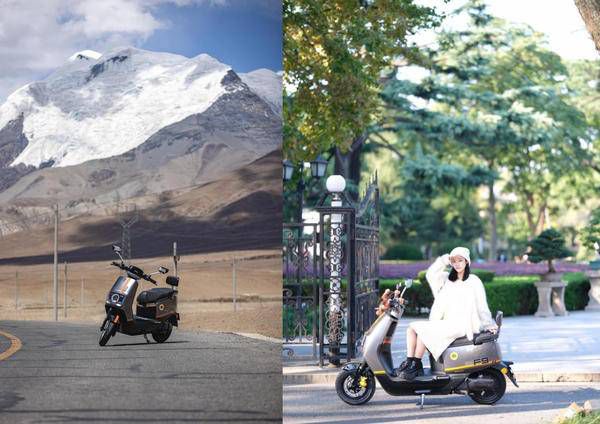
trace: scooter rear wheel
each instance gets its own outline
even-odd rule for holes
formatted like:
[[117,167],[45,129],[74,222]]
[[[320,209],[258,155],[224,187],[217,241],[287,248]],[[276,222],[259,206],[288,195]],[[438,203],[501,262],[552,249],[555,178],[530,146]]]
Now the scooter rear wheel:
[[112,321],[109,321],[106,325],[104,330],[101,335],[99,341],[99,345],[101,346],[105,346],[108,341],[113,334],[113,332],[115,325]]
[[160,329],[152,332],[151,334],[153,339],[158,343],[162,343],[166,341],[169,337],[172,331],[173,325],[169,322],[164,322]]
[[503,374],[498,370],[494,368],[488,368],[474,373],[469,376],[470,379],[485,378],[494,379],[494,388],[485,390],[473,391],[468,394],[471,399],[480,404],[491,405],[499,401],[504,395],[506,388],[506,380]]
[[373,396],[375,392],[376,386],[374,375],[369,371],[368,371],[357,378],[363,378],[363,386],[360,385],[360,381],[356,381],[357,377],[355,371],[342,370],[338,375],[336,379],[336,391],[341,400],[350,405],[361,405],[367,403]]

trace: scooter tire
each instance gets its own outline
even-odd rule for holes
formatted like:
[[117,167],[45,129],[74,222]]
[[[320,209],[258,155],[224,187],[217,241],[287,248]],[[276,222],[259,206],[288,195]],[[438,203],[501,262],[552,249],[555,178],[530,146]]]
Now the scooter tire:
[[376,386],[375,378],[372,372],[368,371],[364,374],[362,376],[366,377],[366,386],[357,394],[353,391],[352,387],[357,374],[354,371],[342,370],[338,375],[336,379],[336,391],[341,400],[348,404],[353,406],[365,404],[372,398],[375,392]]
[[494,368],[488,368],[470,375],[469,378],[477,378],[481,376],[494,379],[495,383],[495,387],[493,391],[480,391],[467,393],[470,398],[477,403],[487,405],[492,405],[499,401],[503,396],[506,390],[506,380],[503,374],[498,370]]
[[172,332],[173,327],[171,323],[169,322],[164,322],[160,329],[151,333],[153,339],[158,343],[162,343],[166,341],[170,336]]
[[115,325],[112,321],[109,321],[106,325],[104,330],[101,335],[99,341],[99,345],[104,347],[113,334],[113,332]]

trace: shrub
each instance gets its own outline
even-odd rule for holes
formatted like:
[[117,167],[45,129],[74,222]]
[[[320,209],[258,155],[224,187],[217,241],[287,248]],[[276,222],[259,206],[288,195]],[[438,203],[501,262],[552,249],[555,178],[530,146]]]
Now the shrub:
[[405,243],[398,243],[389,248],[384,255],[383,259],[408,260],[422,260],[423,258],[422,254],[419,248],[414,245]]
[[546,260],[548,264],[548,272],[552,273],[556,272],[553,262],[554,260],[571,256],[572,254],[565,246],[565,240],[561,233],[554,229],[550,228],[550,229],[545,230],[534,239],[530,243],[531,250],[528,255],[530,261],[534,263],[538,263]]
[[565,290],[565,303],[567,310],[583,310],[589,301],[589,297],[588,293],[590,289],[590,283],[589,279],[584,273],[579,272],[577,273],[573,273],[565,274],[563,278],[568,282],[568,284]]
[[486,294],[488,305],[493,317],[495,317],[497,311],[502,310],[505,316],[524,315],[529,315],[534,314],[538,306],[538,300],[537,291],[533,283],[522,281],[507,281],[505,282],[493,282],[489,283],[484,286]]
[[471,272],[476,275],[481,279],[482,283],[489,283],[493,281],[495,277],[495,273],[496,272],[487,270],[479,269],[472,269]]

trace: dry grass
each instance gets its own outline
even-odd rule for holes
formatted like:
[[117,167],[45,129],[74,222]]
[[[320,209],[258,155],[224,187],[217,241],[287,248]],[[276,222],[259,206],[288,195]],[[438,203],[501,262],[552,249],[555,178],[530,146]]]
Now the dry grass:
[[[182,328],[221,331],[255,333],[281,338],[281,262],[278,251],[244,251],[183,256],[178,270],[181,280],[179,290],[179,308]],[[53,279],[52,274],[52,264],[17,266],[11,265],[0,266],[0,319],[46,320],[53,319],[52,296]],[[105,261],[67,264],[67,320],[101,323],[104,313],[103,306],[106,295],[119,273]],[[172,260],[168,258],[152,258],[132,262],[148,273],[161,265],[172,268]],[[60,264],[59,273],[59,319],[63,320],[64,265]],[[237,313],[233,313],[232,257],[236,258]],[[143,282],[137,292],[154,287],[151,283]],[[19,306],[15,309],[16,286],[18,286]],[[163,277],[158,277],[159,286],[165,286]],[[83,279],[83,307],[81,300]]]

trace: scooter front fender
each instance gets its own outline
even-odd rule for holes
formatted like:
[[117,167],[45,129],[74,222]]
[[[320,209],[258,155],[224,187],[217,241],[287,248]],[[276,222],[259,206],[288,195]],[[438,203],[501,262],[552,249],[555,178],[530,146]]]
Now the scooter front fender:
[[352,372],[358,370],[358,368],[363,364],[359,362],[352,362],[345,364],[342,368],[342,370]]
[[512,382],[515,387],[519,387],[517,383],[516,379],[510,366],[514,363],[510,361],[502,361],[493,367],[497,369],[503,374]]

